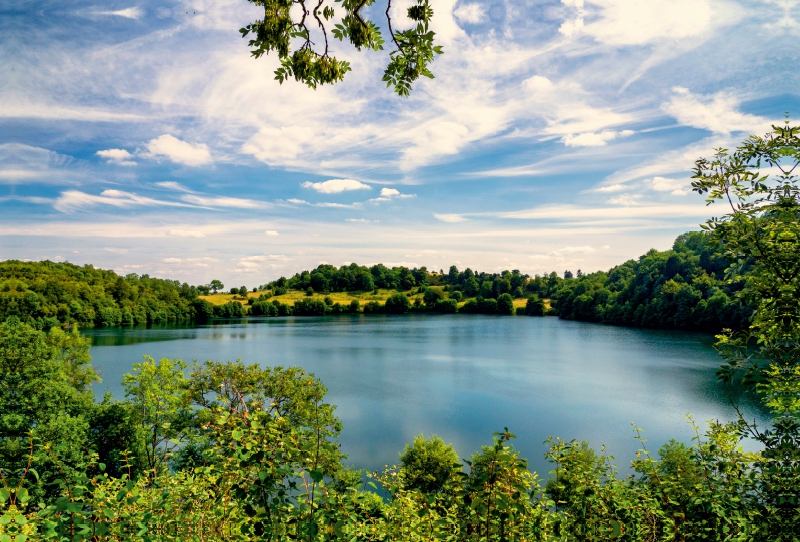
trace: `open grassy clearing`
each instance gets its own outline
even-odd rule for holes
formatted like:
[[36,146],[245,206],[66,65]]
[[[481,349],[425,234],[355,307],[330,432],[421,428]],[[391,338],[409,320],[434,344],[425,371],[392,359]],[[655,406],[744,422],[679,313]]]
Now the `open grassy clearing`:
[[[334,292],[326,294],[316,293],[309,297],[304,291],[292,290],[282,295],[269,297],[270,301],[277,300],[281,303],[293,306],[298,300],[314,299],[323,300],[329,296],[334,303],[342,305],[349,305],[354,298],[362,305],[371,301],[376,301],[382,304],[391,296],[397,293],[410,294],[409,299],[413,304],[416,298],[422,299],[422,294],[417,292],[417,288],[406,291],[391,289],[378,289],[377,293],[373,291],[345,292]],[[215,305],[222,305],[231,301],[247,304],[249,298],[257,299],[266,292],[250,292],[246,298],[228,293],[220,293],[199,297]],[[514,299],[514,308],[526,307],[527,297]],[[432,286],[431,289],[443,291],[444,286]],[[457,306],[462,307],[469,298],[464,298]],[[550,299],[545,299],[546,308],[550,308]]]

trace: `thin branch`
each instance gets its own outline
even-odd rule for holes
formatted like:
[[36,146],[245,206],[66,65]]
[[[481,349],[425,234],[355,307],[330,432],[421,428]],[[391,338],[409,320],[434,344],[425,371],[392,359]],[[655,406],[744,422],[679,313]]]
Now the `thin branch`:
[[395,37],[391,22],[390,12],[392,5],[392,0],[388,0],[386,12],[385,13],[387,20],[389,30],[392,40],[400,51],[401,47]]

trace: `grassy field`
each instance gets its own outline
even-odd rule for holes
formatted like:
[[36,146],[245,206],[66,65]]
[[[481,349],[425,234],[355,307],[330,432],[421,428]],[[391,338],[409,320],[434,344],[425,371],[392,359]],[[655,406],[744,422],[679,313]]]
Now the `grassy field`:
[[[353,299],[358,300],[362,306],[371,301],[376,301],[382,304],[391,296],[397,293],[407,294],[409,292],[390,289],[379,289],[376,294],[372,291],[360,292],[338,292],[326,294],[320,294],[316,293],[308,297],[305,292],[292,290],[283,295],[269,297],[270,301],[275,300],[288,305],[293,306],[296,301],[304,299],[317,299],[322,300],[326,297],[330,297],[333,302],[343,305],[349,305]],[[247,304],[248,298],[257,299],[264,292],[249,292],[247,298],[227,293],[220,293],[199,297],[215,305],[221,305],[231,301]],[[514,299],[514,308],[526,306],[528,299],[524,298]],[[416,297],[422,299],[422,294],[416,293],[408,298],[413,304]],[[442,291],[444,287],[435,285],[432,289]],[[459,307],[463,306],[465,300],[459,303]],[[549,300],[544,301],[549,309]]]

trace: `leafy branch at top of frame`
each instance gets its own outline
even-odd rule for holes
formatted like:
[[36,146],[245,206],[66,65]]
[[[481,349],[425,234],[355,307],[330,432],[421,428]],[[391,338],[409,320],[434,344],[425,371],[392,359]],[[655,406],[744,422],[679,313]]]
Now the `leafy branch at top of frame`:
[[[251,53],[256,59],[271,52],[276,52],[281,64],[275,72],[276,78],[281,84],[291,77],[315,89],[317,85],[338,83],[351,68],[349,62],[336,59],[332,54],[327,34],[340,41],[348,41],[359,51],[366,49],[377,51],[384,49],[385,41],[378,26],[363,15],[362,10],[374,4],[375,0],[335,0],[344,10],[344,15],[338,23],[331,22],[335,15],[334,8],[325,4],[326,0],[248,0],[253,4],[264,8],[264,18],[239,29],[243,37],[250,37]],[[390,60],[382,79],[401,96],[409,96],[414,82],[422,76],[433,78],[429,65],[443,49],[434,43],[435,33],[429,28],[434,12],[428,0],[419,0],[407,10],[407,17],[414,23],[411,29],[394,31],[391,15],[392,0],[388,0],[385,13],[389,35],[396,49],[389,53]],[[316,30],[324,42],[317,45],[311,37]],[[293,49],[292,40],[299,40],[300,46]]]

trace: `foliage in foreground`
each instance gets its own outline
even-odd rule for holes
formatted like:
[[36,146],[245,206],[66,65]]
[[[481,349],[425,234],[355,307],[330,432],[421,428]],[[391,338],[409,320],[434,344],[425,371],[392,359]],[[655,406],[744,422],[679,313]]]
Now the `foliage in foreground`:
[[[336,441],[341,425],[324,399],[325,389],[319,381],[297,368],[284,369],[209,362],[188,367],[178,360],[146,360],[125,377],[126,401],[94,403],[85,384],[95,378],[87,363],[87,344],[80,336],[60,337],[57,329],[49,335],[13,320],[0,325],[3,389],[19,391],[3,395],[0,441],[3,488],[0,492],[0,536],[4,540],[364,540],[680,540],[751,539],[767,509],[758,492],[765,480],[761,456],[742,452],[738,445],[744,433],[742,424],[713,425],[709,433],[690,446],[670,442],[651,459],[644,447],[631,475],[619,476],[610,457],[597,454],[584,444],[550,439],[551,478],[544,486],[512,445],[514,435],[506,430],[496,434],[493,442],[463,461],[442,439],[419,437],[401,453],[400,464],[369,475],[345,468]],[[78,352],[78,362],[64,355]]]

